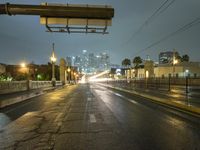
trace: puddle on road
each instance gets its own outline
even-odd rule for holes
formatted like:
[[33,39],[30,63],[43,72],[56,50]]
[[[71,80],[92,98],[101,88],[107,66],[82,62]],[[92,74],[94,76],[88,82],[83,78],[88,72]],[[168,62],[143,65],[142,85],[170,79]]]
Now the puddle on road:
[[1,129],[2,128],[11,122],[11,120],[6,114],[2,113],[0,113],[0,131]]

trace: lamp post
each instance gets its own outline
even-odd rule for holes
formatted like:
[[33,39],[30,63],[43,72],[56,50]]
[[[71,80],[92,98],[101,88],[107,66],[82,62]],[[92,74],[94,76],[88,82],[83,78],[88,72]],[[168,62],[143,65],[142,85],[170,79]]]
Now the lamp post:
[[20,64],[22,68],[25,68],[26,67],[26,63],[23,62]]
[[53,49],[52,54],[50,58],[50,59],[52,63],[52,84],[54,87],[56,82],[55,73],[55,63],[57,59],[55,56],[54,47],[54,42],[53,45]]
[[174,59],[173,62],[173,77],[175,77],[175,66],[178,62],[178,60]]
[[77,73],[75,71],[74,73],[74,83],[76,84],[77,77]]
[[69,66],[67,70],[68,74],[68,81],[70,84],[71,76],[71,72],[70,74],[71,70]]
[[25,72],[27,69],[27,75],[26,82],[27,80],[26,85],[27,83],[26,87],[27,85],[27,90],[30,90],[30,80],[29,75],[30,77],[29,73],[30,75],[29,70],[29,66],[24,62],[23,62],[20,64],[21,68],[25,69]]

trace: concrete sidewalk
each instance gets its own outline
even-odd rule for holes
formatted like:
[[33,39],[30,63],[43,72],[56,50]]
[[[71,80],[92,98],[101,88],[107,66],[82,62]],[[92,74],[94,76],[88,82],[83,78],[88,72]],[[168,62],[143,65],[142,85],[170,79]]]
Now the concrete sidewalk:
[[132,94],[139,95],[137,96],[145,97],[146,99],[151,101],[160,105],[166,106],[177,110],[194,116],[199,117],[200,117],[200,107],[199,102],[195,105],[194,101],[197,101],[197,99],[192,101],[194,102],[191,105],[191,99],[183,95],[182,96],[174,94],[175,95],[169,93],[157,91],[156,90],[152,91],[154,90],[136,89],[129,89],[122,87],[124,88],[119,87],[115,87],[111,85],[107,84],[97,83],[100,84],[103,86],[108,87],[114,89]]
[[5,94],[0,94],[0,108],[1,108],[17,103],[21,102],[34,97],[39,96],[45,93],[56,89],[62,87],[60,86],[56,87],[49,87],[37,89],[33,89],[28,91],[23,91],[11,93]]

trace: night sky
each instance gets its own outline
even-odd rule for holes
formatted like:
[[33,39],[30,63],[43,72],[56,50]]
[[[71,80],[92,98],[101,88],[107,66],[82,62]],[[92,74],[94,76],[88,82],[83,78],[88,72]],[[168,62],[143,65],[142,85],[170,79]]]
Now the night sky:
[[[0,15],[0,63],[17,64],[24,60],[28,62],[34,61],[36,64],[47,63],[51,54],[53,41],[55,44],[55,51],[59,60],[61,57],[81,55],[82,50],[87,50],[94,53],[107,52],[111,57],[111,63],[121,64],[122,59],[127,58],[132,59],[139,54],[144,60],[148,54],[152,60],[158,61],[158,54],[162,51],[164,51],[176,49],[181,55],[188,54],[192,61],[200,61],[200,21],[193,25],[193,26],[179,32],[172,34],[183,26],[200,17],[200,0],[170,0],[166,3],[171,5],[159,11],[153,16],[154,12],[167,0],[87,0],[46,0],[46,2],[77,4],[108,4],[115,8],[115,15],[113,19],[113,25],[107,29],[111,33],[107,35],[93,34],[78,34],[56,33],[51,33],[45,32],[46,28],[39,23],[39,16],[14,16]],[[0,0],[0,3],[7,3],[5,2],[24,4],[39,4],[45,1],[39,0],[32,2],[29,0],[12,0],[8,1],[4,0]],[[168,35],[168,38],[164,39],[156,44],[155,43]]]

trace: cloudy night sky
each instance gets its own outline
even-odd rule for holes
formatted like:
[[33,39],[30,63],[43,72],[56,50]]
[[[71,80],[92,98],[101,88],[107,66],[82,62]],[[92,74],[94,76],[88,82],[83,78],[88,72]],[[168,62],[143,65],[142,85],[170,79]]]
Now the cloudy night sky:
[[[84,4],[103,4],[112,5],[115,10],[115,15],[113,19],[112,26],[108,28],[109,33],[108,35],[94,34],[79,34],[53,33],[45,32],[47,28],[39,23],[39,16],[27,16],[15,15],[17,16],[0,15],[0,63],[13,64],[17,64],[24,60],[28,62],[34,61],[36,64],[47,63],[51,54],[53,41],[55,44],[55,49],[58,60],[62,57],[80,55],[83,49],[95,53],[106,52],[110,55],[112,63],[121,64],[122,59],[127,58],[132,59],[139,54],[144,60],[148,54],[152,60],[158,61],[158,54],[162,51],[169,51],[175,49],[182,55],[187,53],[192,61],[200,61],[200,18],[200,0],[168,0],[164,7],[159,10],[160,6],[167,0],[86,0],[45,0],[47,1],[37,0],[33,1],[27,0],[0,0],[1,5],[7,2],[14,4],[39,4],[43,2],[55,3]],[[182,30],[178,30],[195,20],[197,20]]]

